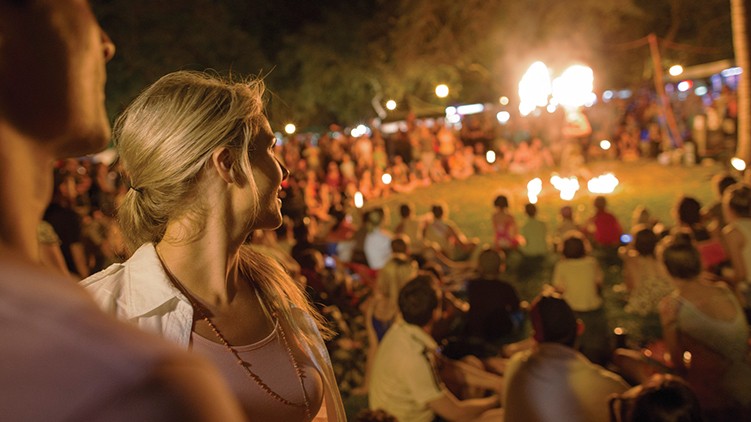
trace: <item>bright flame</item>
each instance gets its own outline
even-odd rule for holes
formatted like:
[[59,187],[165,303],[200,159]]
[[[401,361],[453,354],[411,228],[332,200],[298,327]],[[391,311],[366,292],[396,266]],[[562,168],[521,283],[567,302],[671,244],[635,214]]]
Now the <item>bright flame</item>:
[[518,87],[518,91],[521,102],[519,108],[522,115],[527,115],[538,106],[543,107],[547,105],[549,96],[551,92],[550,72],[544,63],[537,61],[530,66],[520,81]]
[[287,124],[286,124],[284,129],[287,134],[294,134],[296,130],[296,126],[294,124],[290,123],[289,123]]
[[746,164],[744,160],[738,157],[733,157],[731,160],[731,164],[733,168],[734,168],[738,171],[744,171],[746,168]]
[[356,191],[354,195],[354,204],[357,209],[362,208],[364,204],[364,200],[363,195],[360,191]]
[[601,140],[599,144],[601,148],[602,149],[607,151],[608,150],[612,147],[611,142],[608,140]]
[[396,101],[392,100],[388,100],[386,103],[386,108],[389,110],[395,110],[397,106],[397,105]]
[[669,68],[669,74],[672,76],[677,76],[683,73],[684,69],[681,65],[674,65]]
[[542,181],[540,178],[536,178],[529,181],[527,185],[527,192],[528,198],[530,203],[535,204],[537,203],[538,197],[542,190]]
[[612,193],[619,183],[619,180],[611,173],[607,173],[589,180],[587,186],[589,192],[596,194],[605,194]]
[[489,164],[493,164],[496,160],[496,155],[494,151],[490,150],[486,152],[486,160]]
[[573,176],[566,178],[562,178],[555,173],[550,180],[551,184],[560,192],[560,198],[564,200],[569,201],[573,199],[580,186],[577,178]]
[[440,98],[444,98],[448,96],[449,92],[449,89],[447,85],[443,84],[440,84],[436,86],[435,91],[436,96]]
[[574,108],[586,105],[592,102],[594,77],[591,67],[580,65],[573,65],[566,69],[560,77],[553,79],[552,86],[552,96],[561,105],[568,108]]
[[510,119],[510,113],[506,111],[501,111],[497,113],[496,117],[499,123],[503,125],[505,125]]
[[388,173],[384,173],[381,178],[382,183],[385,185],[389,185],[392,181],[392,176]]

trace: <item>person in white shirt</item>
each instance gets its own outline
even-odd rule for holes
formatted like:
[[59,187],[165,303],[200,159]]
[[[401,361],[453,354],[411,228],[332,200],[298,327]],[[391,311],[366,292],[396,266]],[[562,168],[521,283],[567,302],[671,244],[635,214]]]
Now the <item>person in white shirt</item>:
[[578,337],[586,327],[577,319],[568,304],[557,294],[544,294],[534,300],[530,309],[530,318],[534,332],[535,344],[531,349],[515,353],[511,356],[504,373],[504,390],[505,422],[578,422],[607,421],[609,416],[608,399],[610,395],[624,392],[630,387],[618,376],[591,362],[575,349]]
[[[392,414],[400,421],[431,422],[437,415],[448,421],[502,420],[502,409],[498,408],[500,403],[497,395],[476,399],[460,400],[445,387],[437,372],[438,357],[436,341],[430,335],[433,324],[440,319],[442,311],[441,302],[441,292],[434,276],[424,273],[405,284],[399,295],[399,306],[403,319],[395,323],[386,334],[379,346],[373,367],[369,390],[369,405],[372,410],[382,409]],[[495,377],[498,383],[495,390],[500,392],[500,377]]]
[[234,82],[204,73],[181,71],[166,75],[144,91],[116,121],[115,143],[131,186],[117,214],[131,248],[139,248],[127,262],[110,267],[82,282],[103,309],[144,329],[159,334],[211,360],[219,368],[251,420],[309,421],[314,418],[343,421],[345,415],[330,361],[320,333],[326,330],[300,287],[276,261],[251,249],[245,242],[254,230],[277,228],[281,223],[281,183],[289,174],[275,156],[276,139],[264,114],[262,81],[255,79]]

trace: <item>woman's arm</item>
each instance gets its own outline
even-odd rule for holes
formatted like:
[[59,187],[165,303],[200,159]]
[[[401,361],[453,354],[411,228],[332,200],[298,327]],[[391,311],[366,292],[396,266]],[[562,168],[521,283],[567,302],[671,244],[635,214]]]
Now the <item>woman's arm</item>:
[[747,275],[747,270],[742,255],[742,250],[745,244],[745,240],[743,234],[736,228],[732,226],[728,226],[723,231],[723,241],[726,250],[730,257],[733,270],[733,273],[731,279],[734,285],[740,282],[746,281]]
[[660,318],[665,344],[670,356],[672,365],[676,373],[681,374],[686,369],[683,363],[683,348],[680,343],[680,336],[677,321],[677,317],[680,306],[679,300],[671,295],[666,297],[660,302],[659,309]]

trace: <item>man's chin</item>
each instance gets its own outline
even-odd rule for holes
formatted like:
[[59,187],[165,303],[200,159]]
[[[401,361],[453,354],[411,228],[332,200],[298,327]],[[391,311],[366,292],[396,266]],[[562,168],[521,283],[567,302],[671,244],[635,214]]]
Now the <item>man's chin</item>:
[[108,145],[110,140],[111,132],[108,124],[104,126],[93,127],[77,136],[73,135],[64,140],[57,146],[56,151],[57,158],[78,157],[99,152],[105,149]]

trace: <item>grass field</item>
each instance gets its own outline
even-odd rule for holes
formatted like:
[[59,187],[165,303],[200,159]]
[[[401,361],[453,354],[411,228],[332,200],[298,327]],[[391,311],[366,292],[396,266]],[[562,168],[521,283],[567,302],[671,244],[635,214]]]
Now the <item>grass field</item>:
[[[468,236],[480,238],[481,243],[491,243],[493,238],[491,220],[495,195],[503,193],[509,198],[510,209],[521,225],[526,218],[523,211],[527,201],[526,184],[531,178],[540,177],[543,181],[543,191],[537,204],[539,217],[548,223],[549,232],[553,232],[558,224],[558,213],[561,206],[568,204],[576,210],[576,222],[582,222],[592,214],[594,195],[587,192],[586,181],[579,180],[582,187],[570,203],[560,199],[558,193],[549,183],[552,171],[537,174],[519,175],[506,174],[478,175],[462,181],[454,181],[416,190],[408,194],[396,194],[368,203],[367,207],[382,205],[390,210],[392,229],[398,221],[398,206],[405,202],[412,203],[418,215],[428,212],[432,204],[438,202],[448,205],[450,219],[456,222]],[[713,175],[724,170],[720,165],[712,164],[692,167],[674,166],[663,166],[653,161],[625,163],[601,161],[589,164],[589,170],[594,176],[607,172],[613,172],[621,183],[608,198],[610,208],[618,217],[625,230],[630,230],[632,210],[639,205],[645,205],[652,215],[668,227],[674,224],[672,209],[682,195],[693,196],[704,205],[714,200],[711,179]],[[607,322],[611,330],[620,327],[627,333],[628,345],[634,347],[659,336],[659,322],[654,318],[645,320],[624,312],[625,294],[616,287],[622,280],[620,266],[603,263],[605,286],[603,293]],[[530,300],[539,294],[544,284],[549,282],[557,256],[551,253],[542,266],[531,269],[523,269],[518,265],[521,259],[519,255],[509,257],[509,270],[505,278],[515,286],[522,300]],[[367,405],[366,396],[352,396],[347,399],[348,412],[352,415]],[[528,324],[526,332],[531,332]]]
[[[510,203],[510,210],[516,217],[520,225],[525,219],[524,206],[527,202],[526,183],[534,177],[540,177],[543,181],[543,190],[537,205],[539,218],[548,222],[550,230],[554,230],[558,222],[558,212],[561,206],[568,204],[575,208],[577,221],[583,221],[591,215],[594,195],[586,191],[586,181],[580,180],[581,188],[571,202],[560,200],[558,193],[549,182],[552,171],[545,171],[538,174],[517,175],[507,174],[475,175],[465,180],[434,185],[405,194],[392,194],[385,198],[370,202],[366,205],[383,205],[390,209],[392,227],[398,220],[398,206],[404,202],[412,202],[418,214],[427,213],[433,203],[440,202],[446,204],[450,211],[449,218],[456,222],[469,237],[479,237],[481,242],[492,242],[491,216],[493,212],[493,200],[497,194],[506,194]],[[609,207],[618,217],[625,229],[630,228],[632,212],[637,205],[645,205],[652,215],[669,227],[673,224],[672,208],[681,195],[693,196],[703,204],[707,204],[714,199],[710,179],[715,173],[724,170],[717,164],[690,167],[676,166],[664,166],[652,161],[625,163],[614,161],[601,161],[588,165],[593,176],[612,171],[621,182],[614,192],[608,195]]]
[[[427,213],[432,203],[441,202],[449,206],[450,218],[457,223],[468,236],[480,238],[481,243],[492,243],[491,215],[493,211],[492,202],[497,194],[503,193],[509,198],[510,208],[520,226],[526,218],[523,211],[527,201],[526,184],[531,178],[540,177],[543,181],[543,191],[537,204],[539,217],[548,223],[549,233],[554,231],[558,223],[558,213],[561,206],[568,204],[575,208],[577,222],[584,222],[592,213],[594,195],[586,191],[586,181],[579,180],[582,187],[571,202],[563,201],[549,182],[552,171],[539,174],[518,175],[506,174],[478,175],[465,180],[430,186],[407,194],[395,194],[367,205],[384,205],[390,209],[392,226],[398,222],[398,206],[404,202],[413,203],[418,214]],[[626,163],[610,161],[601,161],[589,164],[589,170],[594,176],[607,172],[613,172],[621,182],[615,191],[607,196],[611,211],[615,213],[625,230],[630,230],[632,212],[637,205],[645,205],[652,215],[669,228],[674,224],[673,207],[682,195],[692,196],[705,206],[716,198],[710,181],[714,174],[725,170],[715,163],[693,167],[664,166],[652,161]],[[603,294],[608,322],[611,328],[622,327],[629,333],[632,345],[654,337],[654,321],[650,326],[623,311],[625,294],[614,287],[622,281],[620,267],[602,262],[606,277]],[[518,267],[521,256],[509,256],[509,281],[514,284],[523,300],[532,300],[541,290],[542,286],[550,280],[553,265],[558,257],[552,253],[541,267],[529,271]]]

